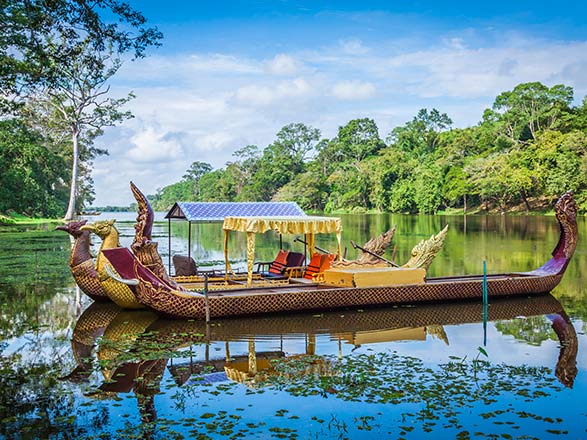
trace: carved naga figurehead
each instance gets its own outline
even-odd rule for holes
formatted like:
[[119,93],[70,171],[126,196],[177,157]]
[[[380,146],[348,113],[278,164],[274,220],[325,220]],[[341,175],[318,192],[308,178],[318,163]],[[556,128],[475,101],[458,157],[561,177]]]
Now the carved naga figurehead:
[[569,259],[573,256],[577,243],[578,232],[576,220],[577,206],[572,191],[567,191],[558,201],[555,206],[555,213],[560,225],[561,231],[561,238],[557,246],[553,252],[553,257],[562,257]]
[[81,220],[79,221],[72,221],[64,225],[60,225],[55,228],[56,230],[60,230],[64,231],[68,233],[75,238],[79,238],[85,232],[80,228],[87,223],[87,220]]
[[410,260],[401,267],[408,268],[421,268],[428,269],[433,260],[443,247],[448,229],[448,223],[438,234],[432,235],[429,239],[420,241],[412,250]]
[[138,222],[134,225],[135,229],[135,236],[132,247],[140,246],[151,241],[152,233],[152,229],[154,218],[154,213],[150,204],[142,192],[135,186],[133,182],[130,182],[131,191],[137,202],[138,215],[136,221]]
[[83,230],[87,230],[99,236],[102,240],[106,240],[108,238],[113,238],[113,236],[118,240],[119,233],[114,225],[115,221],[114,219],[112,220],[105,220],[82,226],[80,229]]

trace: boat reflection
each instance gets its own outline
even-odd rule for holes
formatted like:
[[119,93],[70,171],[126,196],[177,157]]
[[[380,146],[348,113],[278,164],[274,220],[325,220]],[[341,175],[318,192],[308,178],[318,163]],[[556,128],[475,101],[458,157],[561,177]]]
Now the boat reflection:
[[[208,323],[196,321],[165,320],[148,311],[127,311],[110,304],[93,303],[80,317],[73,332],[72,348],[78,367],[65,378],[72,381],[86,380],[94,368],[91,352],[96,348],[95,356],[104,380],[101,390],[112,392],[130,392],[140,376],[142,386],[153,380],[145,380],[145,375],[160,378],[166,366],[180,387],[192,376],[206,374],[207,380],[230,379],[246,383],[259,382],[272,372],[272,360],[281,358],[296,359],[313,356],[316,375],[326,373],[329,369],[328,363],[316,355],[316,336],[327,335],[338,344],[338,356],[343,357],[342,344],[362,345],[383,342],[425,340],[428,336],[450,344],[443,326],[482,322],[482,303],[460,302],[441,305],[435,304],[331,313],[282,315],[219,320]],[[550,294],[527,298],[516,298],[493,300],[489,308],[488,321],[511,320],[518,317],[547,316],[559,340],[560,348],[555,374],[561,383],[571,388],[577,373],[576,360],[578,345],[575,330],[560,302]],[[287,354],[283,349],[264,351],[255,349],[260,341],[281,341],[285,339],[304,341],[302,353]],[[182,360],[188,358],[185,349],[199,347],[203,353],[198,359],[177,363],[171,353],[180,351]],[[233,342],[246,342],[246,353],[230,353]],[[224,354],[210,356],[210,346],[224,342]],[[145,352],[148,346],[157,346],[160,352]]]

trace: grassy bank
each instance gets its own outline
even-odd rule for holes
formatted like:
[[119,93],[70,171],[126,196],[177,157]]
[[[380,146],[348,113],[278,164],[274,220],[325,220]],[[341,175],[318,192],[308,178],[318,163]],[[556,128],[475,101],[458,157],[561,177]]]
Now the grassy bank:
[[63,222],[63,219],[47,218],[33,218],[23,215],[14,213],[9,215],[0,214],[0,225],[27,225],[52,224],[59,224]]

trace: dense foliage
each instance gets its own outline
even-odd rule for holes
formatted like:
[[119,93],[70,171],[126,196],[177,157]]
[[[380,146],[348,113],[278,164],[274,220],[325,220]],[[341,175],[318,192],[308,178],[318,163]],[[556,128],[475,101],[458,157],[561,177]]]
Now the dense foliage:
[[262,150],[251,144],[234,153],[235,161],[227,163],[224,169],[215,170],[207,163],[195,162],[180,182],[160,189],[151,199],[157,209],[166,210],[176,201],[248,201],[295,200],[306,210],[327,211],[382,211],[416,213],[434,213],[444,209],[495,209],[503,212],[521,206],[524,210],[549,209],[554,199],[569,189],[575,192],[582,211],[587,211],[587,98],[578,106],[573,106],[573,88],[562,85],[548,87],[538,82],[521,84],[497,96],[491,109],[486,109],[478,125],[462,129],[452,129],[451,117],[434,109],[423,109],[409,122],[392,130],[384,142],[381,138],[376,123],[369,118],[355,119],[340,127],[334,139],[321,139],[320,131],[300,123],[287,125],[277,133],[275,141]]
[[[149,46],[157,45],[161,35],[157,29],[147,27],[145,17],[125,2],[117,0],[55,0],[51,1],[31,0],[6,0],[0,2],[0,119],[15,118],[8,124],[19,125],[26,124],[34,140],[21,136],[4,143],[0,156],[4,160],[16,161],[11,166],[12,175],[5,178],[12,186],[7,187],[0,201],[0,210],[9,208],[16,211],[55,216],[65,213],[65,219],[71,219],[76,211],[92,201],[91,160],[98,155],[106,154],[106,150],[93,148],[93,140],[102,133],[102,128],[114,125],[132,116],[121,108],[133,95],[117,99],[109,97],[108,80],[119,70],[122,56],[127,53],[132,57],[142,57]],[[41,156],[56,153],[63,161],[51,177],[45,171],[42,176],[37,176],[29,156],[33,144],[37,146]],[[34,192],[37,186],[41,186],[39,198],[54,193],[47,201],[48,205],[39,212],[38,201],[28,201],[20,195],[9,192],[15,185],[28,180],[32,188],[22,188],[23,192]],[[60,190],[68,180],[69,200],[63,205]],[[2,129],[4,139],[11,131],[6,124]],[[18,148],[18,142],[23,142],[22,148]],[[10,144],[16,148],[5,149]],[[69,167],[69,173],[62,170]]]

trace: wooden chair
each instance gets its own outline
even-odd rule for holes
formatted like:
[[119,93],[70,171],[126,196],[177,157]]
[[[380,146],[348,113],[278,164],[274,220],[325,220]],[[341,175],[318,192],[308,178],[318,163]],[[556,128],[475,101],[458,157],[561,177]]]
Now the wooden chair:
[[314,275],[320,272],[321,263],[323,255],[316,252],[312,257],[305,270],[303,274],[303,278],[310,280],[312,280]]
[[[314,254],[312,259],[316,258],[313,264],[311,260],[308,266],[304,275],[306,279],[319,282],[319,281],[323,281],[323,277],[324,271],[330,268],[330,263],[336,258],[335,254],[326,253],[328,254]],[[315,256],[318,255],[318,257]]]
[[190,257],[182,255],[174,255],[172,258],[173,264],[175,271],[175,276],[193,276],[197,275],[197,267],[196,263],[194,259]]
[[181,255],[174,255],[172,258],[175,274],[174,276],[181,277],[188,277],[202,275],[215,276],[217,272],[213,269],[207,270],[199,270],[195,261],[192,257]]

